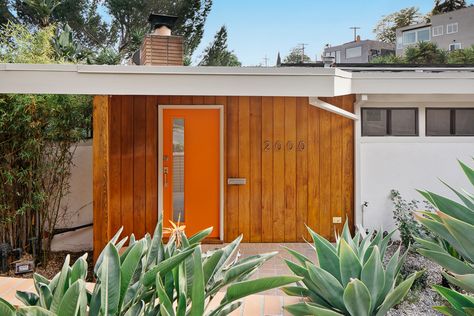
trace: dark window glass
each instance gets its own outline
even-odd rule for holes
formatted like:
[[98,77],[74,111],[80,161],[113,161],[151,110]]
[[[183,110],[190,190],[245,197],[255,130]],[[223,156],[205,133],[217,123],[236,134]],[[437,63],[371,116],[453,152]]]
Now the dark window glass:
[[426,110],[426,136],[474,136],[474,108],[455,108],[447,109],[431,108]]
[[471,136],[474,135],[474,109],[456,109],[455,112],[455,134],[458,135],[467,135]]
[[426,134],[429,136],[443,136],[451,134],[451,110],[447,109],[427,109],[426,114]]
[[362,114],[363,118],[362,127],[362,136],[383,136],[387,134],[387,110],[383,109],[364,109]]
[[412,136],[417,135],[417,113],[415,109],[391,109],[391,135],[400,136]]
[[417,121],[417,108],[362,108],[362,136],[415,136],[418,134]]

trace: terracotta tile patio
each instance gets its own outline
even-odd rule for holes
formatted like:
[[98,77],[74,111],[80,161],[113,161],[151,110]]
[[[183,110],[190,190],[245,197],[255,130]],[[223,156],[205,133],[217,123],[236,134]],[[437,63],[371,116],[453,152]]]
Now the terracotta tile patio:
[[[255,277],[275,276],[286,274],[291,274],[283,260],[292,257],[282,246],[285,246],[300,252],[311,259],[315,259],[314,253],[309,245],[301,243],[289,243],[285,244],[267,243],[254,243],[250,244],[241,244],[240,248],[240,252],[243,258],[261,253],[276,251],[280,252],[276,256],[265,263],[258,272]],[[247,297],[243,302],[242,306],[231,314],[232,316],[249,315],[263,315],[267,316],[280,315],[289,315],[283,311],[282,306],[298,302],[298,298],[285,296],[280,290],[272,290],[260,294]],[[32,279],[0,277],[0,297],[8,301],[17,306],[22,304],[15,297],[16,290],[35,292]],[[224,246],[223,245],[203,245],[204,251]],[[215,300],[210,303],[210,307],[219,302],[223,292],[217,295]],[[91,291],[93,287],[93,283],[88,283],[88,287]]]

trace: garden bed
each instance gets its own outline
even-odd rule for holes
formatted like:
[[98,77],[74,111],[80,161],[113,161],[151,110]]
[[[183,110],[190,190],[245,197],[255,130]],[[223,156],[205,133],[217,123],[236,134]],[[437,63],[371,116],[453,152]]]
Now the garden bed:
[[[51,280],[61,269],[64,263],[67,254],[70,254],[71,259],[71,263],[75,262],[77,258],[81,257],[86,252],[73,252],[71,253],[62,251],[60,252],[52,252],[49,254],[49,258],[48,262],[45,266],[38,262],[35,271],[35,272]],[[14,264],[12,264],[10,270],[4,274],[0,274],[0,276],[22,278],[32,278],[34,273],[15,274],[14,268]],[[92,280],[93,272],[93,256],[92,252],[88,252],[88,274],[87,281],[90,282],[94,280]],[[31,260],[30,256],[25,254],[24,259]]]

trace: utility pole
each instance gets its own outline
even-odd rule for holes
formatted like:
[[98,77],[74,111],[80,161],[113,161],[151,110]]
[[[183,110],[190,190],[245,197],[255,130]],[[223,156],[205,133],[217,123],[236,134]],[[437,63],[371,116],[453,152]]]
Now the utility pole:
[[357,39],[357,30],[361,28],[360,27],[354,26],[349,28],[352,29],[354,32],[354,41],[358,40]]
[[301,48],[301,63],[304,63],[305,49],[306,45],[307,46],[309,45],[305,43],[300,43],[299,45]]

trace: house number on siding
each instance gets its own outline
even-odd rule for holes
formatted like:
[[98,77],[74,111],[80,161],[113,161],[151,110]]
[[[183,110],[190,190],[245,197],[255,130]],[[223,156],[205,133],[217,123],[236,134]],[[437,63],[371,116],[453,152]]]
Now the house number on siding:
[[[283,149],[282,141],[276,140],[273,146],[275,151],[279,151]],[[298,141],[296,145],[296,150],[299,151],[304,151],[305,149],[305,142],[303,141]],[[263,149],[266,153],[272,149],[272,145],[270,141],[266,140],[268,141],[264,141],[264,144]],[[292,151],[295,147],[295,143],[291,141],[288,141],[285,146],[288,151]]]

